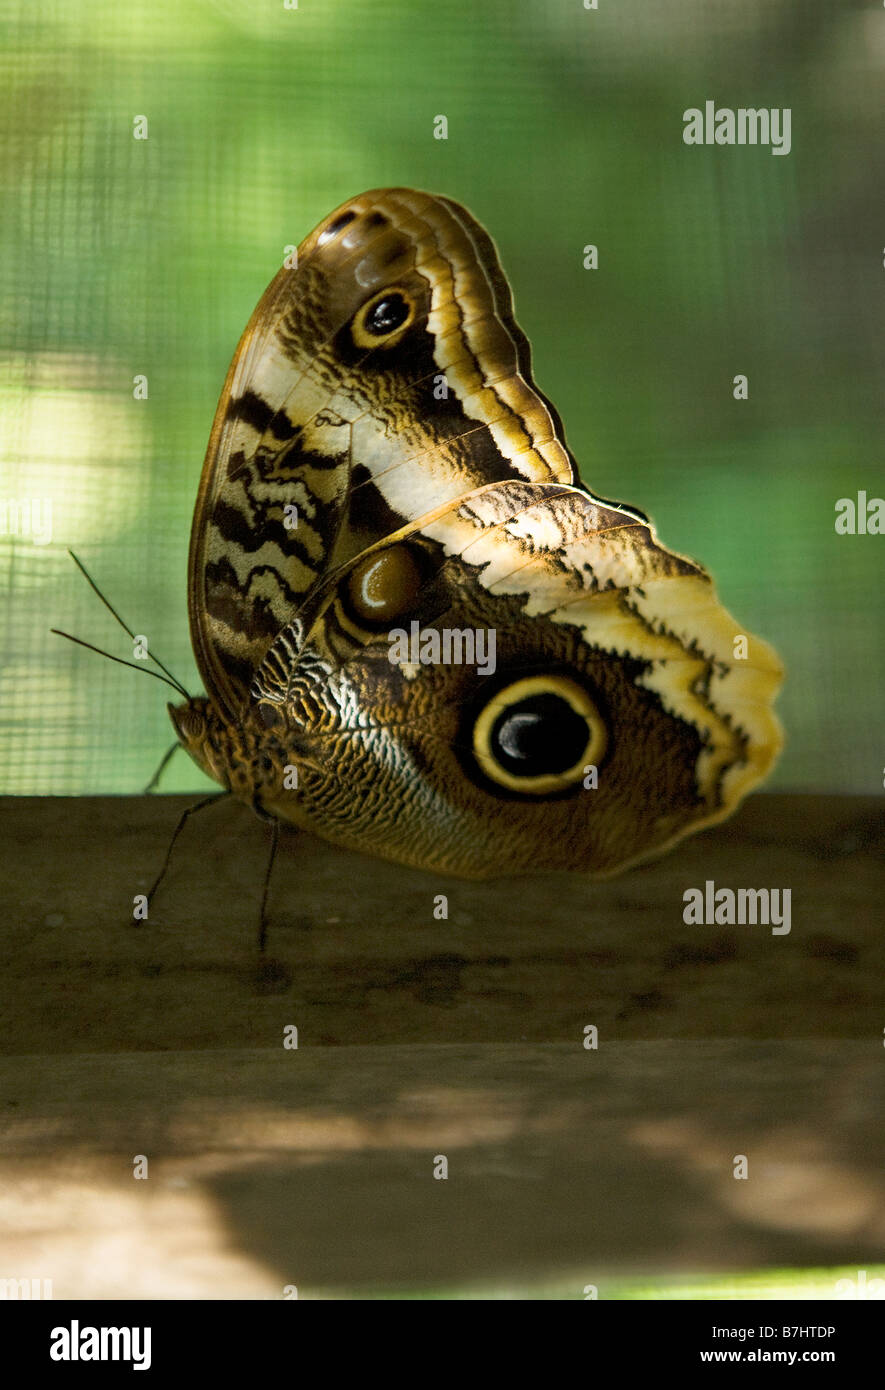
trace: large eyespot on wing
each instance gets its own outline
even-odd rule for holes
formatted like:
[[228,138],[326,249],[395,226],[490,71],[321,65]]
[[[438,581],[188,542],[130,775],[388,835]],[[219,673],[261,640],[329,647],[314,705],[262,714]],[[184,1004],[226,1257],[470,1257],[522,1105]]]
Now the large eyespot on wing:
[[604,720],[586,689],[564,675],[544,673],[511,681],[484,704],[473,725],[473,752],[484,774],[492,781],[513,792],[528,796],[542,796],[565,790],[584,776],[587,765],[598,765],[604,754],[608,737]]
[[576,480],[559,417],[532,382],[529,345],[513,319],[511,296],[493,244],[473,217],[453,201],[408,189],[381,189],[348,200],[301,242],[294,265],[278,272],[253,313],[231,365],[212,428],[195,511],[189,565],[189,602],[194,650],[208,693],[234,718],[272,641],[322,574],[435,507],[496,479]]
[[357,627],[386,630],[417,604],[428,575],[428,563],[416,546],[404,540],[374,549],[350,568],[342,588],[345,606]]
[[419,303],[406,288],[395,284],[373,295],[360,306],[350,323],[350,333],[355,346],[369,353],[380,347],[387,349],[397,345],[418,317]]

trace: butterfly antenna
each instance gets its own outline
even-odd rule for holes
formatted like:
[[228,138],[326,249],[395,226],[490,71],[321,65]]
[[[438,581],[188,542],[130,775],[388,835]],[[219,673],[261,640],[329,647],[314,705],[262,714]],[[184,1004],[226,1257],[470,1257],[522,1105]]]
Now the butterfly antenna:
[[159,672],[150,670],[146,667],[113,655],[87,642],[59,629],[52,628],[50,631],[109,659],[117,663],[130,667],[135,670],[161,680],[189,700],[188,692],[172,678],[168,678]]
[[[67,551],[96,595],[118,623],[134,642],[137,636],[121,617],[101,591],[83,564],[73,551]],[[168,682],[182,694],[186,700],[190,700],[189,693],[165,665],[151,652],[149,648],[145,647],[146,654],[168,678]],[[110,658],[119,661],[123,664],[133,665],[133,663],[124,661],[120,658]],[[135,669],[143,670],[147,668],[135,666]],[[69,636],[65,632],[58,635]],[[101,655],[110,655],[101,651]],[[89,646],[86,642],[80,645]],[[91,650],[100,651],[96,647]],[[53,628],[54,633],[59,631]]]

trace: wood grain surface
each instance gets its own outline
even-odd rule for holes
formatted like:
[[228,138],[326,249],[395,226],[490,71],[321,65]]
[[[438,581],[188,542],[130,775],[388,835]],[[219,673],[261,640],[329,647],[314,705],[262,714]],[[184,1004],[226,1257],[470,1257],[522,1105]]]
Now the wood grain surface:
[[[625,1276],[653,1278],[791,1266],[871,1265],[883,1252],[885,1197],[881,1165],[883,1096],[882,916],[885,828],[878,799],[757,796],[729,824],[686,843],[660,862],[603,884],[560,875],[474,885],[384,864],[293,835],[278,855],[271,897],[271,969],[257,970],[255,935],[267,831],[245,809],[222,801],[189,822],[147,923],[132,924],[132,899],[150,883],[186,798],[21,799],[3,802],[4,966],[0,1079],[0,1278],[52,1278],[55,1297],[280,1297],[290,1284],[305,1298],[421,1293],[579,1297],[591,1281],[604,1297]],[[791,933],[779,937],[763,926],[685,926],[682,893],[710,879],[718,886],[792,889]],[[733,1178],[735,1154],[748,1156],[748,1180]],[[133,1179],[135,1155],[148,1157],[148,1180]],[[433,1179],[435,1156],[448,1157],[448,1180]],[[434,920],[434,898],[448,896],[448,920]],[[283,1048],[284,1027],[298,1027],[298,1050]],[[583,1047],[585,1025],[599,1028],[598,1049]]]

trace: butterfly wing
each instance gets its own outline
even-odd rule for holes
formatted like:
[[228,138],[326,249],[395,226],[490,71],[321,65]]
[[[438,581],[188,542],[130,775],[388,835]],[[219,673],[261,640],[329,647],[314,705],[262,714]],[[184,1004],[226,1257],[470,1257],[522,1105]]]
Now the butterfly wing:
[[189,609],[194,650],[207,693],[225,718],[239,720],[251,681],[273,641],[323,574],[410,522],[482,485],[509,478],[577,483],[558,415],[533,384],[528,343],[514,321],[510,292],[490,238],[466,210],[450,200],[406,188],[366,192],[335,211],[300,244],[295,267],[282,269],[265,292],[245,331],[230,368],[211,432],[194,518],[189,563]]
[[782,675],[777,657],[764,641],[745,635],[718,601],[710,578],[698,565],[661,547],[649,524],[572,486],[510,482],[487,485],[403,528],[329,577],[314,599],[314,611],[279,636],[253,682],[256,709],[268,712],[303,765],[297,791],[279,794],[267,808],[341,844],[404,862],[472,877],[559,868],[611,873],[725,817],[772,765],[782,740],[772,706]]

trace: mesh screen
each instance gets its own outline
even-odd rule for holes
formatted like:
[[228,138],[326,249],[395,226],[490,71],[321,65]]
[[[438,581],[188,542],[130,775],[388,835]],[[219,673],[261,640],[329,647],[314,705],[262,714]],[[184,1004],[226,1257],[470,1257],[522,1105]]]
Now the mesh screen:
[[[0,561],[4,614],[0,679],[0,778],[7,793],[125,792],[142,788],[172,737],[162,686],[49,635],[56,625],[127,657],[132,645],[100,606],[65,553],[73,547],[129,623],[194,692],[199,688],[186,626],[186,557],[193,501],[215,404],[239,333],[285,252],[342,200],[370,186],[407,183],[464,201],[496,238],[534,354],[538,384],[557,404],[586,481],[603,495],[636,503],[653,517],[664,542],[710,567],[727,607],[781,650],[789,672],[780,708],[789,737],[774,787],[866,791],[881,787],[882,561],[885,538],[835,535],[834,502],[844,496],[884,494],[882,305],[885,184],[880,123],[885,27],[868,4],[770,0],[625,0],[588,11],[576,0],[449,0],[444,4],[318,0],[121,5],[105,0],[4,4],[0,202]],[[682,112],[710,100],[731,106],[791,108],[792,152],[684,145]],[[203,776],[179,754],[162,785],[170,790],[201,787]],[[585,244],[599,246],[599,270],[582,268]],[[749,400],[733,399],[735,374],[748,375]],[[432,136],[438,114],[448,117],[448,140]],[[134,399],[134,377],[144,375],[149,397]],[[149,138],[133,138],[143,115]]]

